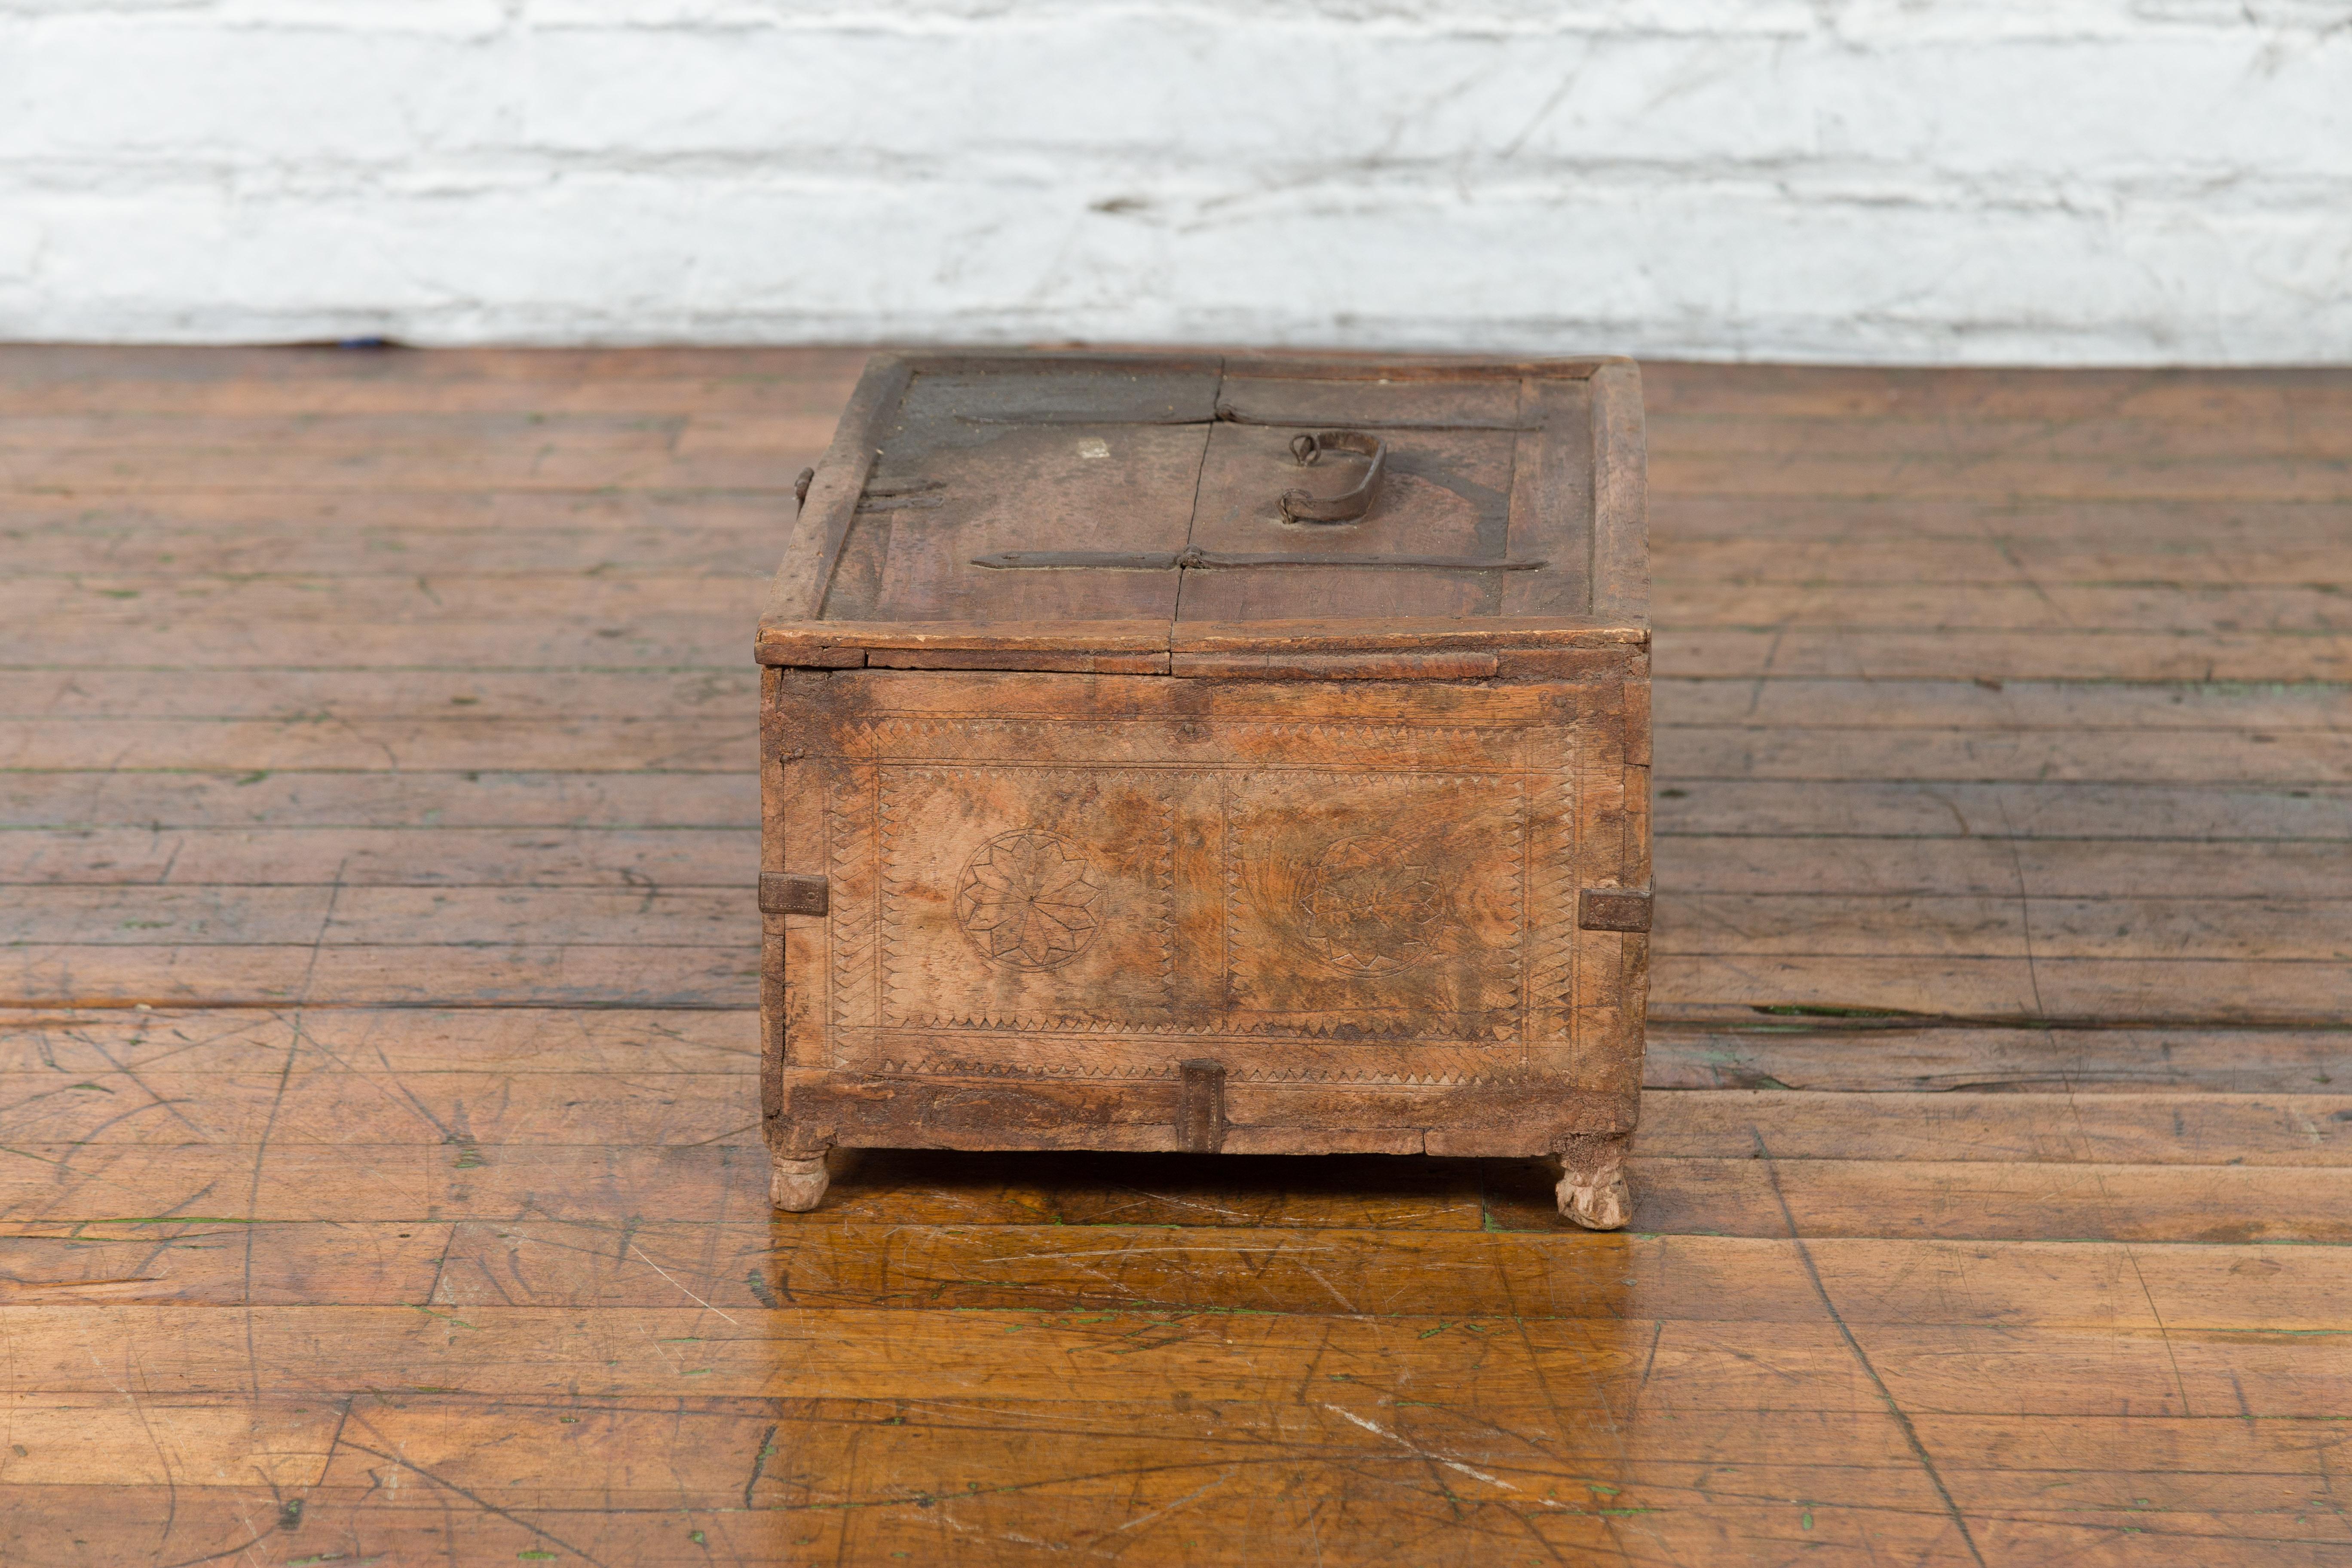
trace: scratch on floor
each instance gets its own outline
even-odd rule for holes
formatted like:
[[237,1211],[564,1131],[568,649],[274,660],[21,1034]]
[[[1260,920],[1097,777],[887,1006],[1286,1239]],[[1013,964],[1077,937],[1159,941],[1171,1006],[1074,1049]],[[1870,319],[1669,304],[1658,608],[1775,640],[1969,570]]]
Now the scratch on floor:
[[[1325,1403],[1320,1407],[1365,1430],[1396,1444],[1418,1458],[1470,1477],[1489,1485],[1523,1496],[1531,1496],[1513,1484],[1463,1462],[1423,1448],[1392,1431],[1337,1405]],[[1570,1511],[1566,1505],[1549,1498],[1534,1497],[1530,1500],[1543,1507]]]

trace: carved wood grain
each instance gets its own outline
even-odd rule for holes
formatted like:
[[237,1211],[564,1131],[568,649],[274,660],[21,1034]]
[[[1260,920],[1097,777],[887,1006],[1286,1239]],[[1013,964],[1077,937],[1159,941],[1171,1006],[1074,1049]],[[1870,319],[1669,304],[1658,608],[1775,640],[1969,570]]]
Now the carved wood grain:
[[[824,784],[834,909],[822,957],[832,1000],[824,1055],[789,1048],[796,1150],[823,1136],[873,1142],[1047,1139],[1045,1102],[1066,1106],[1085,1125],[1050,1132],[1051,1146],[1160,1147],[1171,1130],[1105,1131],[1131,1119],[1101,1100],[1019,1100],[1020,1084],[1095,1084],[1130,1096],[1175,1083],[1183,1060],[1218,1060],[1234,1084],[1233,1147],[1319,1147],[1300,1100],[1249,1100],[1261,1089],[1359,1097],[1351,1149],[1399,1110],[1377,1109],[1377,1092],[1513,1087],[1519,1118],[1559,1131],[1558,1104],[1629,1108],[1639,1073],[1641,952],[1617,933],[1578,931],[1573,911],[1580,887],[1628,885],[1627,837],[1646,821],[1628,811],[1627,680],[1374,687],[869,670],[811,677],[790,689],[804,710],[772,729],[809,747]],[[985,846],[1035,836],[1053,866],[1079,862],[1088,931],[1084,947],[991,955],[959,921],[959,889]],[[844,1121],[844,1084],[864,1078],[893,1084]],[[1457,1126],[1451,1137],[1521,1148],[1519,1131]],[[991,1084],[962,1098],[908,1090],[909,1080]],[[1404,867],[1423,891],[1383,911]],[[1018,1102],[1019,1131],[983,1125]],[[1270,1121],[1243,1114],[1244,1103],[1284,1107]],[[1580,1111],[1579,1127],[1605,1131],[1608,1116]],[[822,1081],[823,1127],[805,1121]]]

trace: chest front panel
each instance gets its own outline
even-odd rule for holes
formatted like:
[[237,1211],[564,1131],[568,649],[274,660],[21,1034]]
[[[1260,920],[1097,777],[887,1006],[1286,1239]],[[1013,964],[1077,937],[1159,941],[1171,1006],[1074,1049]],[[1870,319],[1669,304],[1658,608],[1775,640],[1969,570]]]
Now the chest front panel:
[[1240,1077],[1447,1083],[1592,1068],[1594,1026],[1613,1016],[1624,963],[1622,936],[1578,929],[1580,891],[1647,885],[1643,788],[1629,789],[1628,684],[1608,680],[1487,687],[1222,682],[1144,678],[814,672],[779,685],[773,721],[786,865],[827,880],[827,913],[795,921],[785,955],[790,1065],[851,1071],[1161,1077],[1181,1060],[1211,1057]]

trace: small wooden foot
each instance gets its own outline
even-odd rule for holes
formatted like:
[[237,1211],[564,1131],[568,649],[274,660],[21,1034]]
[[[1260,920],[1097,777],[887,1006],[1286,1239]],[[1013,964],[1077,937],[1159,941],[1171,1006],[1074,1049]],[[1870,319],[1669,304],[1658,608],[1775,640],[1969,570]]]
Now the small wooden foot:
[[1584,1228],[1606,1231],[1623,1227],[1631,1218],[1630,1191],[1622,1169],[1630,1138],[1577,1139],[1576,1145],[1559,1154],[1562,1173],[1557,1188],[1558,1207],[1562,1217]]
[[829,1175],[825,1156],[821,1153],[807,1157],[773,1156],[772,1181],[772,1201],[774,1208],[793,1212],[806,1212],[816,1208],[827,1189]]

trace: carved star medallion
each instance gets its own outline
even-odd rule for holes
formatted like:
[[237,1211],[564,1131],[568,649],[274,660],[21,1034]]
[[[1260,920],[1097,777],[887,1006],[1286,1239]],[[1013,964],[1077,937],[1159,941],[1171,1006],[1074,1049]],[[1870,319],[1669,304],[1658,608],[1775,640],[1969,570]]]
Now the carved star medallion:
[[1304,937],[1320,958],[1344,972],[1365,975],[1392,973],[1431,954],[1433,931],[1446,912],[1446,898],[1435,869],[1417,862],[1412,847],[1382,836],[1345,838],[1328,846],[1302,883],[1297,899]]
[[999,836],[982,847],[964,869],[955,902],[956,915],[967,933],[988,959],[1019,969],[1049,969],[1074,958],[1090,943],[1100,925],[1092,907],[1103,889],[1089,879],[1087,861],[1071,842],[1045,829],[1027,828]]

